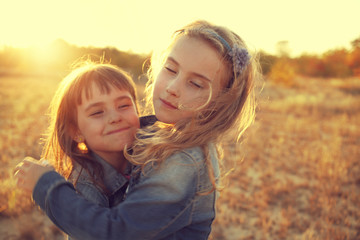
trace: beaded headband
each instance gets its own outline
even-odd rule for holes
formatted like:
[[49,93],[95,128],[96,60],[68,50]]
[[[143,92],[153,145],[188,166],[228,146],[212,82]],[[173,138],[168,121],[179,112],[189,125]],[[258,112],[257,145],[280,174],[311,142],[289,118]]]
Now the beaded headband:
[[250,57],[251,57],[247,50],[247,49],[239,47],[236,43],[231,49],[231,47],[227,41],[214,31],[208,31],[211,35],[220,41],[225,47],[228,50],[228,54],[232,59],[233,64],[236,75],[240,75],[244,70],[249,63]]

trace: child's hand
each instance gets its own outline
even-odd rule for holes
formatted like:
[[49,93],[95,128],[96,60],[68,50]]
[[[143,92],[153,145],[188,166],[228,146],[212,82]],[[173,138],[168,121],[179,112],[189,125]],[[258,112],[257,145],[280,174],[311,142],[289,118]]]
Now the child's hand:
[[43,161],[39,161],[35,159],[30,157],[27,157],[15,167],[14,172],[14,176],[16,180],[17,186],[21,188],[31,194],[37,182],[42,175],[47,172],[50,171],[54,170],[54,168],[47,164]]

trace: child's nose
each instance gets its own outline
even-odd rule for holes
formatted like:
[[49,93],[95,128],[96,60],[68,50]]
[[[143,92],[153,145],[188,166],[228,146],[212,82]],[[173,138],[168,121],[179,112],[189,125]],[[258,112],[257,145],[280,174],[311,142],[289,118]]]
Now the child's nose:
[[174,96],[177,97],[180,95],[180,91],[181,79],[179,75],[176,76],[178,77],[176,77],[170,81],[169,81],[167,86],[166,89],[166,90],[169,94]]
[[122,116],[119,112],[114,110],[115,111],[110,112],[109,115],[109,123],[116,123],[121,121],[122,120]]

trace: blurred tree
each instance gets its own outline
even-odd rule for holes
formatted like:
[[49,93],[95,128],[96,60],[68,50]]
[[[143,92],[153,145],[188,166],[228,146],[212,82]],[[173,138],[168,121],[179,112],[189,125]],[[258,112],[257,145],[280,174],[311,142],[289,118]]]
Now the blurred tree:
[[277,58],[278,57],[265,53],[264,51],[260,51],[259,54],[259,60],[262,72],[265,75],[267,75],[270,71],[275,62],[276,62]]
[[356,39],[351,42],[352,47],[355,48],[360,48],[360,37]]
[[287,41],[279,41],[278,43],[277,41],[276,47],[277,51],[277,55],[282,58],[288,58],[290,57],[290,53],[291,51],[289,46],[289,42]]
[[342,78],[351,76],[351,70],[349,66],[347,65],[347,61],[348,51],[345,49],[336,49],[338,50],[333,50],[329,51],[324,54],[323,55],[323,59],[325,67],[324,72],[324,76],[322,77],[333,77]]
[[13,48],[14,47],[5,46],[3,49],[0,53],[0,68],[7,69],[11,69],[16,67],[20,58],[21,58],[21,50]]
[[[60,72],[67,72],[71,70],[73,63],[85,58],[89,57],[94,60],[104,60],[120,67],[131,73],[137,82],[143,82],[147,80],[145,77],[139,78],[147,69],[143,69],[144,63],[150,56],[120,51],[113,47],[100,48],[88,47],[80,47],[72,45],[61,39],[56,39],[48,48],[44,49],[27,48],[25,49],[16,48],[5,46],[0,51],[0,74],[14,73],[19,74],[45,73],[45,72],[58,74]],[[295,75],[298,74],[305,76],[318,77],[335,77],[342,78],[352,76],[360,76],[360,37],[351,42],[351,50],[341,49],[332,50],[320,55],[309,55],[305,54],[296,58],[290,58],[290,50],[288,41],[279,41],[276,46],[277,50],[277,55],[272,55],[268,54],[263,51],[259,51],[259,59],[263,74],[268,76],[274,81],[288,85],[292,85]]]
[[356,76],[360,76],[360,37],[351,42],[352,48],[352,50],[348,56],[347,62],[352,72],[352,75]]
[[285,86],[293,86],[296,73],[294,64],[293,63],[290,59],[290,58],[283,57],[278,59],[272,67],[270,72],[268,75],[269,79],[274,82]]
[[320,77],[324,76],[325,65],[324,64],[323,60],[316,55],[308,55],[304,54],[299,57],[295,60],[296,64],[296,72],[301,75],[305,76]]
[[293,86],[294,84],[294,80],[296,73],[295,69],[296,69],[294,64],[292,60],[289,56],[290,56],[290,49],[288,43],[288,41],[279,41],[277,44],[277,55],[279,56],[276,60],[271,69],[268,75],[269,79],[279,84],[281,84],[287,86]]
[[47,48],[43,50],[34,48],[20,49],[9,47],[5,47],[0,53],[0,68],[1,72],[21,71],[25,74],[31,74],[34,72],[43,72],[47,71],[47,73],[56,72],[70,71],[73,64],[84,58],[90,58],[97,61],[104,60],[104,62],[109,62],[120,67],[129,72],[133,75],[135,81],[137,80],[138,76],[142,74],[142,67],[144,62],[148,56],[141,55],[120,51],[115,48],[108,48],[79,47],[69,44],[65,41],[61,39],[57,39]]

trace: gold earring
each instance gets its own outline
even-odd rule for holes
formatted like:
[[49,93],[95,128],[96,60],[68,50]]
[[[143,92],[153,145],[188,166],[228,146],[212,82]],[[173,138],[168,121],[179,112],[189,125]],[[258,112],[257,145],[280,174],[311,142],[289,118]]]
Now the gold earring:
[[77,148],[81,151],[80,152],[84,154],[87,153],[88,153],[88,149],[86,144],[84,143],[86,142],[80,142],[77,144]]
[[84,140],[83,136],[79,135],[77,135],[74,140],[77,142],[78,142],[77,147],[78,148],[80,152],[84,154],[88,152],[88,149],[86,144],[85,143],[85,138]]

